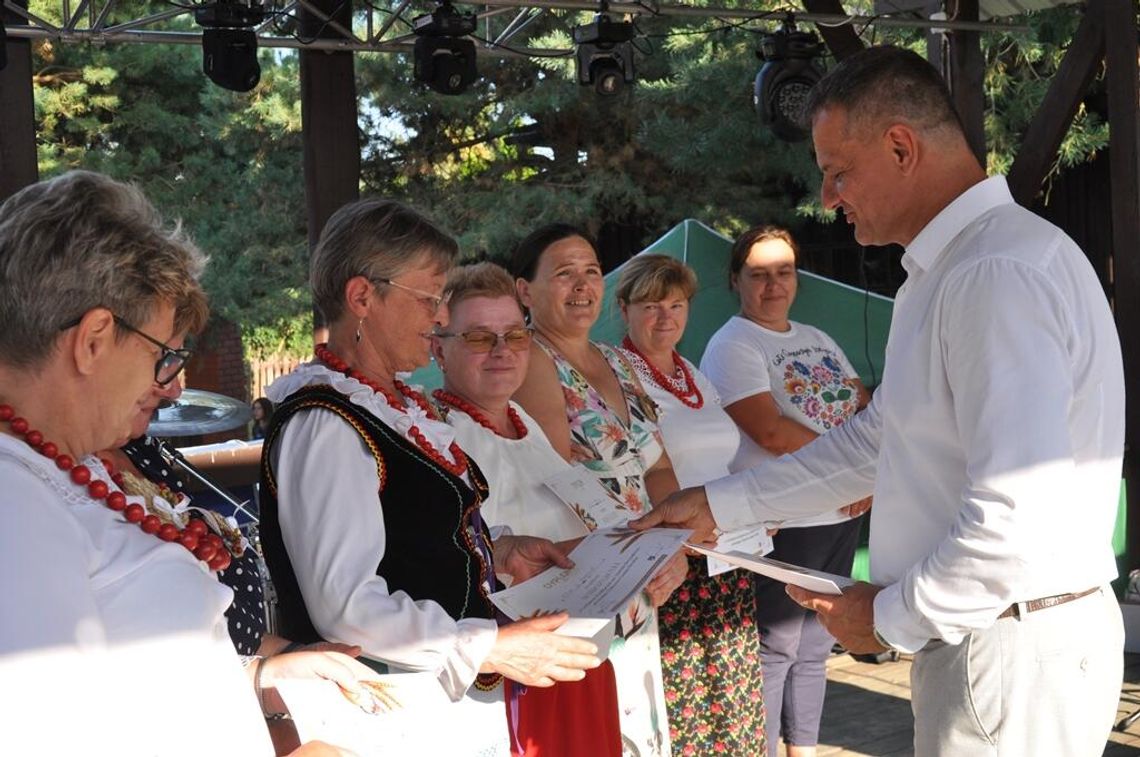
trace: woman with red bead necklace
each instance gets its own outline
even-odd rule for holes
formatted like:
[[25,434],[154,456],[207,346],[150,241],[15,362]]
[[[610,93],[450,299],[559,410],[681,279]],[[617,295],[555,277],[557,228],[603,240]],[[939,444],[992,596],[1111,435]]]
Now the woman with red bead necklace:
[[[122,493],[119,474],[93,454],[127,440],[133,419],[155,386],[174,382],[190,353],[176,346],[196,317],[205,313],[204,295],[197,281],[205,258],[178,230],[168,230],[139,191],[97,174],[76,171],[24,189],[0,206],[0,499],[0,677],[5,683],[5,745],[22,753],[71,754],[106,749],[118,754],[190,754],[208,747],[211,728],[222,727],[227,751],[243,754],[274,754],[260,711],[269,699],[259,688],[283,674],[322,675],[356,691],[351,661],[313,653],[252,662],[244,672],[228,638],[223,614],[233,596],[214,576],[230,562],[229,546],[189,513],[161,507]],[[297,753],[327,753],[324,745],[312,744]]]
[[278,596],[282,635],[301,642],[327,640],[361,646],[364,657],[400,670],[431,671],[455,703],[446,728],[425,736],[425,753],[505,755],[509,750],[502,677],[535,687],[584,678],[584,671],[599,664],[593,643],[552,633],[568,618],[565,614],[499,625],[488,594],[496,588],[495,573],[508,573],[520,581],[552,564],[570,564],[550,541],[503,535],[495,544],[479,510],[488,486],[476,462],[468,457],[422,394],[400,381],[396,375],[428,364],[433,330],[448,324],[448,307],[440,291],[458,250],[454,241],[413,210],[393,201],[365,200],[342,207],[327,223],[312,257],[311,280],[315,303],[328,321],[329,342],[316,348],[316,359],[274,383],[266,393],[276,407],[263,452],[261,537]]
[[[705,559],[690,558],[689,578],[660,610],[663,661],[672,745],[675,754],[703,754],[753,755],[765,752],[765,727],[759,642],[753,619],[755,605],[751,578],[734,571],[710,577]],[[627,331],[621,348],[638,373],[644,387],[659,408],[659,425],[681,486],[698,485],[726,474],[740,444],[740,431],[721,407],[719,397],[707,378],[675,350],[686,328],[690,302],[698,287],[695,272],[671,257],[642,253],[623,265],[615,293]]]
[[[449,301],[449,326],[435,335],[432,354],[444,375],[444,388],[432,393],[463,448],[479,461],[490,486],[490,495],[482,511],[487,523],[573,545],[589,532],[585,524],[541,483],[568,465],[551,446],[541,428],[521,408],[509,400],[526,375],[532,332],[525,322],[512,277],[500,266],[485,262],[453,269],[443,292]],[[613,667],[609,659],[580,682],[561,683],[551,688],[525,691],[518,697],[519,717],[513,747],[517,754],[571,757],[621,757],[619,713]],[[613,632],[612,627],[598,640],[608,644]]]

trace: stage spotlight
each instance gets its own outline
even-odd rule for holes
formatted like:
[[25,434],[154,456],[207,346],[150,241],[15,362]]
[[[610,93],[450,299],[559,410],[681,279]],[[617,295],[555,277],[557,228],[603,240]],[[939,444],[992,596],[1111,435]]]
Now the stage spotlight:
[[618,94],[624,86],[635,81],[632,39],[634,35],[633,23],[627,22],[615,22],[604,14],[598,14],[592,23],[573,28],[573,38],[577,46],[576,52],[577,74],[580,85],[593,85],[598,94],[609,96]]
[[824,46],[815,33],[797,31],[793,20],[790,16],[777,31],[764,37],[756,56],[765,62],[755,78],[753,102],[762,123],[770,127],[778,138],[790,142],[801,141],[810,135],[810,125],[804,122],[803,110],[809,91],[823,75],[817,60],[824,52]]
[[203,72],[218,86],[238,92],[249,92],[259,83],[261,70],[257,58],[258,45],[255,32],[251,29],[264,21],[266,14],[264,6],[255,4],[244,4],[229,0],[199,7],[195,11],[195,19],[202,28]]
[[463,38],[476,30],[476,19],[474,14],[461,14],[448,2],[444,2],[432,13],[413,18],[413,30],[417,37],[413,50],[414,64],[414,78],[441,94],[454,95],[462,93],[477,77],[476,52],[474,42]]

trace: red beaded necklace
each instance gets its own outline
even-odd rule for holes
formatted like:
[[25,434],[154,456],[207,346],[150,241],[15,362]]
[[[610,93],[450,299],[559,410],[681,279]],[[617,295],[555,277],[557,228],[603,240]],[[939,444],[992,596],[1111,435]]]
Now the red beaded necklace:
[[[121,512],[127,522],[138,524],[142,531],[168,542],[177,541],[215,572],[225,570],[231,562],[231,555],[221,538],[209,530],[205,521],[192,517],[184,529],[170,522],[165,522],[157,515],[147,513],[143,505],[136,503],[127,504],[126,495],[121,491],[112,491],[105,481],[93,478],[91,470],[85,465],[76,463],[71,456],[59,452],[57,444],[44,440],[41,432],[31,429],[28,420],[17,416],[11,406],[0,403],[0,421],[6,422],[12,432],[22,437],[27,444],[44,456],[53,460],[60,470],[67,471],[73,483],[84,489],[90,498],[104,503],[112,511]],[[101,460],[114,484],[121,486],[123,477],[108,460]]]
[[[334,370],[338,371],[368,387],[385,398],[389,406],[403,413],[407,412],[402,401],[382,386],[348,365],[327,347],[327,343],[316,345],[315,352],[316,358]],[[408,434],[416,444],[428,457],[454,475],[459,476],[464,474],[468,466],[468,461],[465,454],[455,441],[448,448],[455,462],[450,461],[430,443],[417,426],[413,425],[408,430]],[[430,418],[434,419],[435,415],[425,397],[397,379],[393,382],[402,396],[412,400]]]
[[[460,410],[468,415],[479,424],[496,434],[507,439],[474,404],[454,394],[438,388],[433,393],[433,397],[440,402]],[[514,408],[508,404],[507,411],[508,418],[515,430],[517,439],[522,439],[526,437],[528,429]]]
[[650,377],[654,383],[674,396],[686,406],[693,409],[700,409],[703,405],[704,399],[699,387],[695,381],[683,358],[674,350],[672,356],[673,363],[678,366],[681,374],[681,381],[673,380],[661,371],[641,352],[627,335],[623,340],[622,348],[634,354],[645,367]]

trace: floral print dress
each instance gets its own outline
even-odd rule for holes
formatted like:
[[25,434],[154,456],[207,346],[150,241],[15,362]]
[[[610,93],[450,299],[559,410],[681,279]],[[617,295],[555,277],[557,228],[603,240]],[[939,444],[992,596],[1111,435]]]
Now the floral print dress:
[[[624,421],[566,358],[540,340],[535,340],[554,362],[563,391],[570,430],[573,461],[593,473],[633,518],[651,508],[643,475],[660,458],[663,448],[655,404],[642,389],[627,361],[613,348],[595,343],[619,382],[628,411],[629,422]],[[643,596],[619,616],[619,633],[611,644],[610,655],[617,681],[623,754],[629,757],[659,757],[671,754],[658,633],[658,614]],[[596,524],[585,523],[592,530]]]

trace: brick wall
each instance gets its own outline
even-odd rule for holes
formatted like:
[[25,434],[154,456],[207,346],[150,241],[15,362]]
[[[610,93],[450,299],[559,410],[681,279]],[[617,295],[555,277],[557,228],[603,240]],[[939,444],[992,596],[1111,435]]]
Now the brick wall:
[[[196,340],[195,353],[188,364],[182,384],[187,388],[212,392],[236,399],[246,404],[250,403],[247,369],[244,362],[240,330],[235,323],[216,317],[211,319],[205,332]],[[244,425],[230,431],[191,437],[180,437],[175,440],[179,447],[213,443],[234,439],[247,439],[248,427]]]

